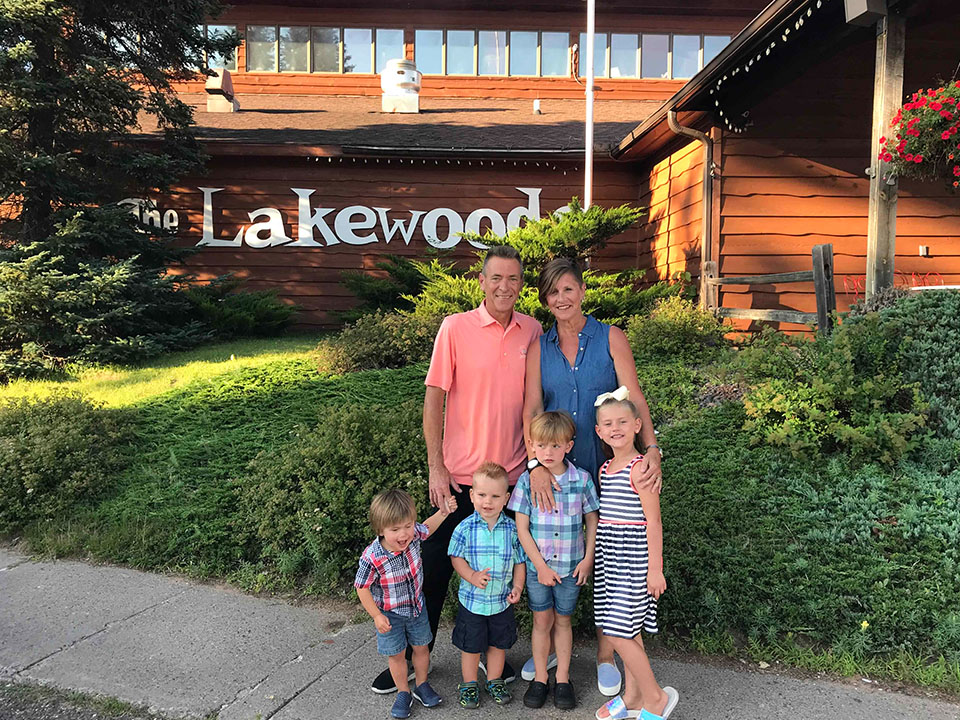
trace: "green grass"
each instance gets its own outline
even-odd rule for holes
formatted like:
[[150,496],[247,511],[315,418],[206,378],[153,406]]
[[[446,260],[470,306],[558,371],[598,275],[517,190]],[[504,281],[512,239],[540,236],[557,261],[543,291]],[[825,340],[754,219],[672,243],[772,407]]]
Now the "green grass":
[[145,708],[108,696],[90,694],[30,684],[8,682],[0,685],[0,710],[5,706],[23,708],[29,706],[38,707],[50,712],[52,717],[59,717],[61,708],[67,707],[92,713],[92,717],[99,717],[105,720],[119,719],[126,720],[163,720],[164,716],[152,712]]
[[264,339],[246,339],[212,345],[195,350],[167,355],[147,365],[139,367],[68,367],[64,378],[56,380],[18,380],[0,388],[0,400],[22,397],[44,397],[59,389],[71,389],[109,407],[130,406],[177,388],[182,388],[196,381],[209,380],[219,375],[249,368],[259,368],[271,363],[316,357],[313,352],[322,336],[314,334]]

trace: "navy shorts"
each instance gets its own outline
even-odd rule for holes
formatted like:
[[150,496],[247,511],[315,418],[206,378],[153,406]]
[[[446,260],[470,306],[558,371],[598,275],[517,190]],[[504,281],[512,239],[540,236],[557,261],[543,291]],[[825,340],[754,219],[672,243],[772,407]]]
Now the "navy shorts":
[[470,654],[485,652],[490,647],[506,650],[512,647],[517,639],[517,626],[512,605],[500,613],[489,616],[479,615],[471,612],[458,602],[458,611],[452,635],[453,644],[462,651]]
[[408,645],[413,646],[429,645],[433,638],[425,608],[418,616],[412,617],[402,616],[387,610],[383,613],[391,623],[391,630],[386,633],[377,632],[377,650],[380,655],[391,656],[404,652]]
[[575,609],[580,590],[573,575],[563,578],[561,583],[551,586],[547,586],[540,583],[537,578],[536,572],[531,572],[528,567],[527,589],[529,609],[534,612],[546,611],[553,609],[558,615],[571,616]]

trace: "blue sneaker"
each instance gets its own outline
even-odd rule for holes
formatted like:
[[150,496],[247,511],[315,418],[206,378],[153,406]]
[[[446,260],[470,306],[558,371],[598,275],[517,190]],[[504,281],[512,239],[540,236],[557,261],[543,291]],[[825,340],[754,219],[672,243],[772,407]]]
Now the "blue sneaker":
[[403,720],[410,717],[413,700],[410,692],[404,691],[399,691],[391,710],[391,717]]
[[[526,681],[533,681],[536,675],[535,668],[535,663],[533,657],[530,657],[523,666],[521,672],[521,678]],[[556,654],[549,654],[547,665],[547,670],[549,670],[557,667],[558,662]]]
[[609,663],[598,663],[597,668],[597,682],[599,691],[605,696],[616,696],[620,691],[622,682],[622,678],[619,670],[616,665]]
[[442,703],[442,699],[433,689],[427,680],[413,689],[413,697],[425,707],[430,708],[438,706]]

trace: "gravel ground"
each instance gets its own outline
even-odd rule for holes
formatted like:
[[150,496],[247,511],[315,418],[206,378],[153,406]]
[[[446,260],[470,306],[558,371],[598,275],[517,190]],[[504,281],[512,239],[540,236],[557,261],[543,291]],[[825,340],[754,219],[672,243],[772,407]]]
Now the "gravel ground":
[[0,684],[0,720],[166,720],[161,716],[152,714],[147,711],[113,699],[62,691],[44,687],[4,682]]

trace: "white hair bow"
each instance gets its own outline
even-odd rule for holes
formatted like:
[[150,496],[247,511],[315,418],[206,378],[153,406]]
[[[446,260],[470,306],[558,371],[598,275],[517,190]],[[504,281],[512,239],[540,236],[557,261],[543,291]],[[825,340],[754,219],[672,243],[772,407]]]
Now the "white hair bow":
[[622,385],[613,392],[603,393],[596,397],[595,407],[598,407],[608,400],[624,401],[629,399],[629,392],[626,386]]

